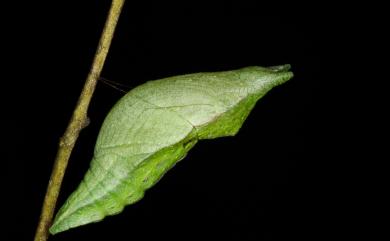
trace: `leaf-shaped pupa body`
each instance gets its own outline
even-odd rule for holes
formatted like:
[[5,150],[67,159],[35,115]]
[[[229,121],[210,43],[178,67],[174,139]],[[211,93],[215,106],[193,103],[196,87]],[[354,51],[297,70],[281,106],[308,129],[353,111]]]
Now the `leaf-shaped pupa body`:
[[123,210],[124,206],[134,203],[143,197],[144,191],[153,185],[176,163],[183,158],[198,140],[235,135],[258,100],[273,87],[285,82],[292,77],[292,73],[288,71],[290,65],[269,68],[257,67],[248,67],[236,70],[211,73],[198,73],[172,77],[148,82],[134,89],[121,98],[108,114],[100,131],[90,167],[78,188],[68,199],[58,213],[50,230],[53,234],[78,226],[102,220],[105,216],[117,214]]

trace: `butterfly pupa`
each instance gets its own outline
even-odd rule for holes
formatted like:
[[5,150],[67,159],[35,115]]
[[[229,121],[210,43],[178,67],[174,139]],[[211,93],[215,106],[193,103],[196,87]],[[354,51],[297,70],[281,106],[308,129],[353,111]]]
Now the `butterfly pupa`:
[[289,70],[289,65],[265,68],[254,66],[231,71],[199,73],[176,76],[148,82],[133,89],[120,99],[108,114],[99,133],[90,167],[80,185],[70,196],[58,212],[50,229],[53,234],[72,228],[101,220],[106,216],[120,213],[124,207],[141,199],[145,191],[152,186],[176,163],[185,157],[187,153],[199,140],[216,138],[226,136],[234,136],[238,131],[258,100],[274,87],[283,83],[292,78],[293,74]]

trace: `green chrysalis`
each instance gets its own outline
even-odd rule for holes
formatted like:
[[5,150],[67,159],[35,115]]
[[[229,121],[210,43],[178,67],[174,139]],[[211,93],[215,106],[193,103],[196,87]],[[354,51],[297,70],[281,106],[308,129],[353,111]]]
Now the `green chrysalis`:
[[258,100],[274,87],[290,79],[293,75],[289,70],[289,65],[268,68],[258,67],[248,67],[236,70],[211,73],[200,73],[171,77],[159,80],[151,81],[137,87],[125,95],[111,110],[105,120],[99,134],[90,167],[81,183],[64,204],[57,214],[50,231],[53,234],[78,226],[102,220],[106,216],[120,213],[124,207],[141,199],[145,191],[156,183],[174,164],[183,159],[189,150],[200,140],[235,135]]

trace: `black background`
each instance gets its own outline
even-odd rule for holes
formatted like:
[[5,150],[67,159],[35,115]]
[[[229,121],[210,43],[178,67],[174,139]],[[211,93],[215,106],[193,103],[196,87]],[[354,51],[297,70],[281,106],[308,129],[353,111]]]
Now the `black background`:
[[[329,29],[328,22],[336,13],[327,11],[338,7],[319,4],[289,4],[273,1],[182,1],[178,3],[163,1],[135,3],[129,0],[125,5],[102,76],[125,86],[121,88],[127,91],[148,80],[192,72],[228,70],[252,65],[269,66],[290,63],[295,76],[291,81],[273,90],[258,103],[237,136],[201,142],[155,186],[149,190],[141,201],[128,207],[119,215],[107,218],[102,222],[81,227],[53,236],[50,240],[176,240],[196,239],[237,240],[275,240],[298,239],[311,240],[331,236],[340,228],[332,214],[333,203],[325,196],[326,190],[320,177],[324,175],[320,136],[324,131],[319,115],[322,110],[319,91],[322,80],[320,66],[328,64],[323,55],[329,50],[332,39],[327,35]],[[4,236],[12,240],[32,240],[35,230],[59,138],[63,133],[88,72],[109,6],[111,1],[74,0],[24,5],[18,13],[20,19],[9,29],[13,44],[8,51],[12,54],[6,59],[17,67],[8,69],[13,75],[3,84],[2,95],[5,99],[4,120],[6,171],[5,191],[9,208],[5,211],[8,226]],[[106,114],[123,93],[99,81],[89,112],[91,124],[82,131],[69,163],[58,202],[59,207],[79,183],[88,168],[97,134]]]

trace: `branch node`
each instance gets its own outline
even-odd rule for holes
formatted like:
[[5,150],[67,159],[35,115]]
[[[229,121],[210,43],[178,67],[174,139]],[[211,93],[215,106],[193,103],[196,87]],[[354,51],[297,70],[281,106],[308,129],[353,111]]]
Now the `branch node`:
[[87,127],[90,123],[91,122],[89,117],[87,116],[83,121],[81,124],[81,129],[83,129]]

